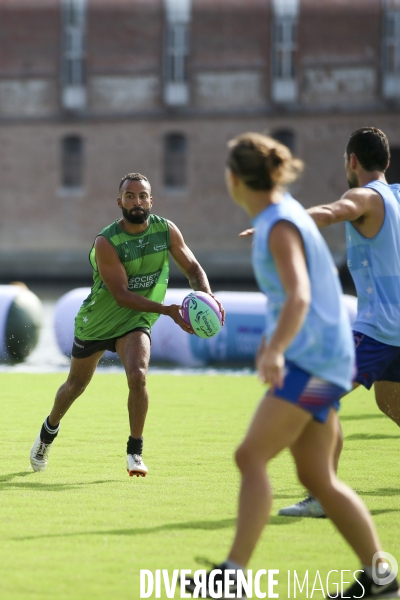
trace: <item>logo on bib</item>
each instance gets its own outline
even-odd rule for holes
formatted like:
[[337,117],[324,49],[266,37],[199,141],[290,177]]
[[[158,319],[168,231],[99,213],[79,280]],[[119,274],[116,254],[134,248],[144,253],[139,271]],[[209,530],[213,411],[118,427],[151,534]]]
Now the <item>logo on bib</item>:
[[161,270],[158,270],[157,272],[150,274],[134,276],[128,278],[128,287],[130,290],[147,289],[154,286],[157,282],[161,273]]

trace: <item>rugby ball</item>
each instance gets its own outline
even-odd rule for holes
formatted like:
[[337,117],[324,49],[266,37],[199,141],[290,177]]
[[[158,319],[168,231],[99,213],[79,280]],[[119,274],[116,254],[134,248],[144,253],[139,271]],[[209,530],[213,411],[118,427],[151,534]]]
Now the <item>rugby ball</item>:
[[195,334],[202,338],[210,338],[217,334],[221,328],[221,321],[222,317],[217,302],[208,294],[200,291],[196,291],[189,294],[185,297],[182,303],[182,318],[192,327]]

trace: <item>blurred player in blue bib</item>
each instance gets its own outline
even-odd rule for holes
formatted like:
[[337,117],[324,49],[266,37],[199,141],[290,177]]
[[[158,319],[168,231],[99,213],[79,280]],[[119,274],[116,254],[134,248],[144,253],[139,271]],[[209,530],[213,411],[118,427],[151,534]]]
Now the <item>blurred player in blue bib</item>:
[[[354,371],[354,352],[350,326],[347,312],[341,300],[341,288],[332,257],[314,222],[300,204],[287,193],[278,192],[279,201],[272,202],[252,219],[255,230],[253,249],[253,267],[259,287],[268,298],[268,308],[266,338],[259,351],[257,362],[264,372],[261,376],[265,382],[269,381],[274,385],[269,394],[295,404],[311,413],[316,420],[324,424],[332,406],[338,409],[340,396],[351,388]],[[290,296],[288,286],[292,283],[294,264],[281,277],[279,257],[273,255],[273,243],[275,238],[282,244],[281,233],[284,237],[287,231],[298,238],[303,257],[303,281],[294,281],[297,295]],[[278,349],[286,357],[283,372],[279,364],[274,363]],[[275,343],[283,334],[284,346]],[[290,245],[284,247],[285,253],[290,252]]]
[[[216,568],[224,586],[223,597],[240,597],[240,574],[245,569],[268,519],[272,502],[272,492],[266,469],[268,462],[284,449],[289,448],[295,461],[299,480],[319,499],[326,513],[360,559],[363,573],[341,596],[349,598],[384,597],[380,591],[398,595],[398,584],[394,577],[381,588],[375,583],[379,568],[381,547],[369,512],[355,492],[337,479],[333,459],[339,431],[337,412],[341,395],[350,390],[354,376],[354,346],[347,313],[341,302],[341,289],[332,258],[316,224],[299,203],[284,191],[285,186],[295,180],[302,169],[302,162],[293,158],[288,148],[269,137],[256,133],[246,133],[230,141],[225,181],[231,198],[249,214],[254,228],[253,267],[259,287],[268,297],[268,312],[266,332],[256,358],[257,371],[262,382],[271,385],[258,407],[245,437],[236,452],[236,461],[241,473],[241,484],[236,534],[226,561]],[[186,589],[194,591],[196,583],[192,581]],[[229,570],[233,573],[232,579],[226,576]],[[215,581],[215,572],[209,580]]]
[[[353,332],[356,355],[357,374],[354,379],[353,388],[362,385],[367,389],[374,388],[377,405],[383,413],[400,426],[400,211],[400,184],[387,184],[385,172],[390,162],[390,149],[387,137],[381,130],[373,127],[365,127],[355,131],[350,135],[345,152],[345,168],[350,189],[337,202],[309,208],[308,212],[319,228],[345,221],[346,232],[347,262],[356,289],[358,302],[357,316],[353,326]],[[309,497],[293,505],[280,509],[279,514],[285,516],[325,517],[322,507],[316,498]],[[334,459],[336,470],[344,439],[340,434],[336,447]]]

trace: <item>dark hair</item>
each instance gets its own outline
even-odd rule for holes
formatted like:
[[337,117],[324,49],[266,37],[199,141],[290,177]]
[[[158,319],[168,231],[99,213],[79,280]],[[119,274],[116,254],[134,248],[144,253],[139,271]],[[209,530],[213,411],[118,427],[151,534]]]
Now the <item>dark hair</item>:
[[123,185],[126,180],[137,181],[145,181],[150,184],[149,180],[143,175],[139,173],[129,173],[122,178],[119,185],[119,191],[120,191]]
[[238,136],[228,142],[229,152],[227,162],[227,166],[242,179],[247,186],[255,190],[271,190],[277,186],[284,186],[295,180],[303,169],[302,161],[294,158],[287,147],[271,137],[257,133],[249,132]]
[[356,130],[352,133],[349,138],[346,149],[346,155],[348,160],[352,153],[356,156],[362,168],[367,171],[376,171],[385,172],[390,160],[390,149],[388,140],[385,134],[380,130],[373,127],[367,127]]

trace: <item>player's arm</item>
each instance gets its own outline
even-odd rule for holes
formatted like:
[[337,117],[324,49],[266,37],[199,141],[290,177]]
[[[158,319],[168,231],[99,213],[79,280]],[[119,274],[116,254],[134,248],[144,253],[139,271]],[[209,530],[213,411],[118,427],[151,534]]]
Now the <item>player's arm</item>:
[[311,299],[310,283],[302,238],[298,229],[292,224],[286,221],[279,221],[271,230],[269,238],[269,248],[274,260],[278,274],[286,295],[286,299],[279,316],[277,326],[273,335],[267,344],[261,345],[257,359],[257,367],[260,378],[263,382],[279,387],[283,385],[284,352],[300,330],[306,317]]
[[348,190],[341,199],[330,204],[317,206],[307,209],[308,214],[313,218],[319,228],[322,228],[337,223],[345,221],[353,222],[367,215],[370,209],[370,196],[366,194],[364,189],[360,188]]
[[210,285],[206,274],[192,252],[186,244],[180,231],[174,223],[168,220],[170,231],[170,253],[175,263],[188,280],[189,284],[194,291],[201,291],[210,294],[216,301],[222,314],[222,324],[224,324],[225,316],[225,312],[223,307],[218,300],[212,293]]
[[103,281],[119,306],[140,312],[150,312],[169,316],[183,329],[189,333],[193,333],[192,329],[181,317],[179,305],[164,305],[153,301],[145,297],[130,291],[128,287],[128,280],[125,268],[121,262],[115,249],[104,236],[98,236],[95,242],[97,266],[101,277]]

